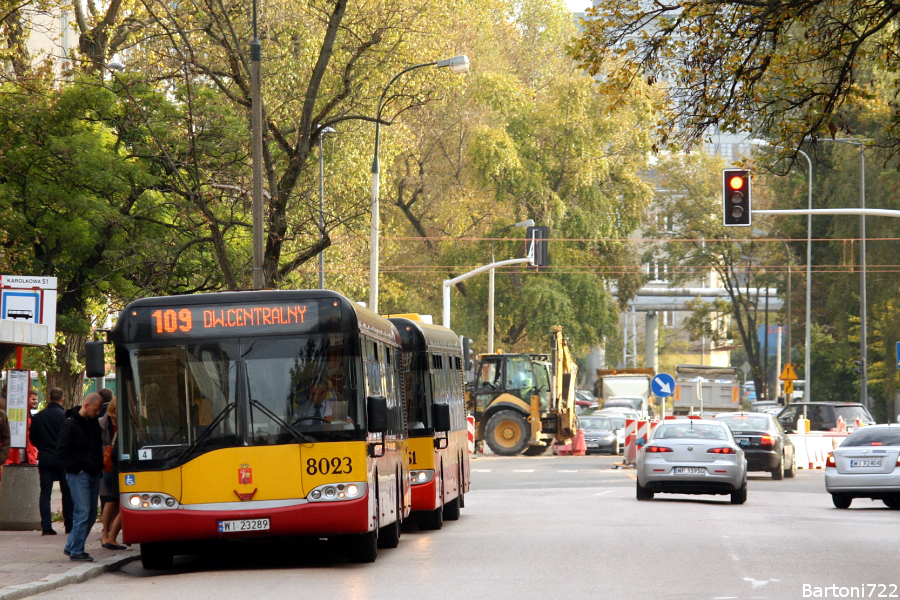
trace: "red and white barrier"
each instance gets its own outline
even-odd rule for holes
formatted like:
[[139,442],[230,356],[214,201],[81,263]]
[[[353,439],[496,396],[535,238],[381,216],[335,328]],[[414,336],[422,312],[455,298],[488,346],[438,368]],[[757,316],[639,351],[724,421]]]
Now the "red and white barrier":
[[837,419],[837,424],[836,431],[842,433],[846,432],[847,431],[846,424],[842,416],[839,415]]
[[839,445],[848,434],[844,433],[818,432],[813,432],[802,434],[792,434],[788,436],[794,445],[797,469],[824,469],[828,453]]
[[474,453],[475,449],[475,420],[473,415],[469,415],[466,417],[467,423],[468,445],[468,450],[469,454]]
[[625,419],[625,464],[635,464],[637,451],[635,443],[636,439],[636,427],[637,421],[634,419]]
[[636,443],[637,439],[643,438],[645,442],[648,440],[651,430],[651,425],[649,421],[644,420],[626,419],[625,436],[625,464],[635,464],[638,450]]

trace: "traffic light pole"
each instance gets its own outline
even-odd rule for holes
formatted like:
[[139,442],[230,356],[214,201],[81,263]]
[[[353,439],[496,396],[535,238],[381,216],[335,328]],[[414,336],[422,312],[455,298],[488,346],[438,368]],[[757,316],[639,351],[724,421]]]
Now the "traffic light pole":
[[887,217],[900,218],[900,210],[886,209],[838,208],[826,208],[822,209],[767,209],[761,210],[753,209],[751,213],[761,215],[848,215],[871,216],[882,216]]
[[505,266],[520,264],[534,264],[533,259],[533,245],[528,256],[524,258],[512,259],[491,263],[475,269],[469,272],[452,279],[443,280],[443,326],[450,329],[450,293],[451,287],[475,275],[494,269]]
[[[829,209],[785,209],[755,210],[751,212],[762,215],[840,215],[879,216],[900,218],[900,210],[859,208],[839,208]],[[864,220],[861,229],[861,242],[862,246],[861,257],[863,275],[860,292],[861,310],[860,318],[861,329],[861,402],[868,409],[867,380],[867,345],[866,332],[867,326],[865,309],[866,305],[866,297],[864,256],[865,232]],[[809,347],[809,340],[807,340],[807,352]]]

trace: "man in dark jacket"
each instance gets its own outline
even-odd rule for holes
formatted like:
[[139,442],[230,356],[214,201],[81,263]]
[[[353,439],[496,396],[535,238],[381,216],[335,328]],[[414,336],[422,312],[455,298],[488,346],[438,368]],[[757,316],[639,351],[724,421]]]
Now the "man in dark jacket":
[[96,393],[86,395],[82,407],[75,407],[66,412],[66,419],[61,428],[57,444],[57,457],[65,471],[67,483],[73,500],[73,525],[64,550],[72,561],[90,562],[94,560],[84,549],[85,542],[93,524],[96,522],[100,481],[103,463],[102,433],[97,419],[102,405],[102,397]]
[[73,507],[72,500],[63,467],[58,458],[56,448],[61,428],[66,418],[65,411],[62,405],[65,399],[63,390],[59,388],[52,388],[49,394],[47,407],[33,416],[31,427],[31,441],[39,452],[38,459],[41,492],[39,502],[43,535],[56,535],[56,531],[52,529],[51,496],[54,482],[59,481],[62,497],[63,516],[66,534],[71,532]]

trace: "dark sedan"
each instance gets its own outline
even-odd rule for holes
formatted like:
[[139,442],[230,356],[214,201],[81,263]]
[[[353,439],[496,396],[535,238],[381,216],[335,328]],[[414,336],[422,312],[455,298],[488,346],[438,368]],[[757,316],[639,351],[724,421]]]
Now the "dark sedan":
[[609,418],[601,416],[583,416],[579,417],[579,425],[584,431],[587,453],[603,453],[618,454],[619,450],[619,446],[615,430],[613,425]]
[[776,417],[771,414],[749,412],[719,413],[714,420],[724,422],[731,430],[736,441],[744,450],[748,465],[748,471],[766,471],[772,474],[773,479],[780,480],[786,477],[794,477],[796,473],[796,462],[793,444]]

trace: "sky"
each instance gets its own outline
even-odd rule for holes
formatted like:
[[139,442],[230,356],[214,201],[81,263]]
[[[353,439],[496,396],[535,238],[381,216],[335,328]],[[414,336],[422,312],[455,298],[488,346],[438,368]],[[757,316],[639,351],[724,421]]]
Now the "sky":
[[567,4],[569,9],[573,12],[583,12],[587,7],[591,5],[591,0],[567,0]]

